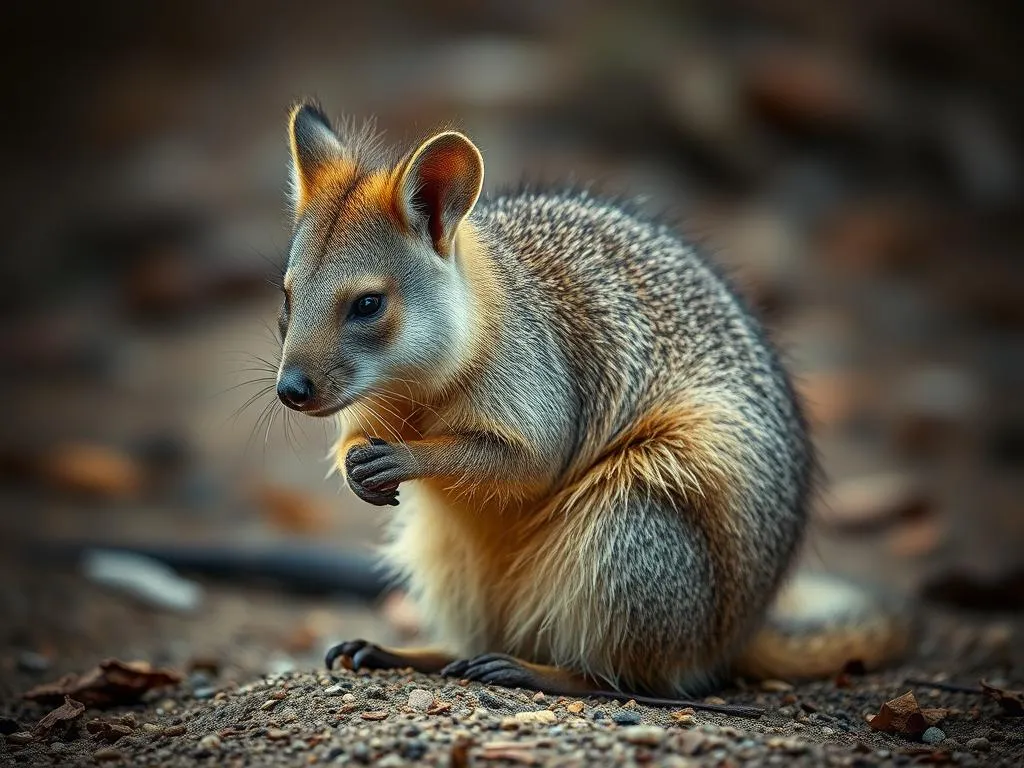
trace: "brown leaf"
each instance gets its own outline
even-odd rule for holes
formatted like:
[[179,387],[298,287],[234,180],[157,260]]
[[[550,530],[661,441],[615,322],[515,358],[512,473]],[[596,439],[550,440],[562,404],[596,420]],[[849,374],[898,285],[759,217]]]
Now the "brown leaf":
[[96,718],[86,723],[85,727],[88,732],[100,740],[111,744],[132,733],[132,728],[126,725],[117,723],[113,723],[97,718]]
[[33,729],[33,737],[40,739],[45,739],[58,727],[62,730],[67,728],[70,723],[82,716],[85,710],[84,704],[64,695],[64,703],[41,718]]
[[989,684],[984,681],[980,681],[981,687],[986,694],[1000,705],[1006,715],[1016,717],[1024,716],[1024,691],[1009,690],[996,687]]
[[60,445],[46,460],[45,473],[51,484],[63,490],[80,494],[104,498],[126,498],[136,495],[144,483],[143,471],[133,459],[105,446],[81,444]]
[[913,693],[909,690],[906,694],[886,702],[881,706],[878,714],[869,717],[868,721],[872,729],[876,730],[913,736],[917,736],[921,734],[929,727],[940,721],[948,714],[948,710],[937,708],[921,709]]
[[25,699],[46,703],[59,701],[61,697],[72,696],[89,706],[101,707],[137,701],[144,693],[152,689],[178,684],[181,680],[180,675],[169,669],[154,669],[148,662],[123,662],[112,658],[100,663],[98,667],[80,676],[72,674],[64,676],[56,682],[37,686],[23,695]]

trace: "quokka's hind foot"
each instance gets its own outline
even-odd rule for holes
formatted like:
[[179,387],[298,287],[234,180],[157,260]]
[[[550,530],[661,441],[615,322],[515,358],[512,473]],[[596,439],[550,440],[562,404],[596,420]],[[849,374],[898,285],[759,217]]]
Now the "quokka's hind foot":
[[326,653],[325,662],[328,669],[333,669],[338,659],[345,658],[349,659],[351,670],[393,669],[411,668],[416,671],[427,674],[436,674],[453,660],[451,656],[435,649],[393,649],[385,648],[363,639],[357,639],[340,643],[330,648]]

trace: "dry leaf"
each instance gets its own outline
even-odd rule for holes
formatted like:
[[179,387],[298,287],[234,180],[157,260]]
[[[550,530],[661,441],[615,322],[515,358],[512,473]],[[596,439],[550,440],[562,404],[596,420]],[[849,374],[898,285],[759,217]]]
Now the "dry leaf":
[[948,715],[948,710],[937,708],[921,709],[913,693],[909,691],[905,694],[881,705],[878,715],[869,716],[868,721],[872,729],[876,730],[913,736],[917,736],[921,734],[929,727],[938,723]]
[[180,675],[170,669],[154,669],[148,662],[126,662],[111,659],[101,662],[99,666],[83,675],[66,675],[56,682],[37,686],[24,694],[24,698],[44,703],[53,703],[66,696],[72,696],[87,705],[100,707],[137,701],[144,693],[152,689],[178,684],[181,680]]
[[986,694],[1000,705],[1006,715],[1016,717],[1024,716],[1024,691],[1007,690],[990,685],[984,681],[980,681],[981,688]]
[[84,704],[67,696],[64,696],[64,703],[41,718],[32,731],[34,738],[45,739],[56,729],[64,730],[75,720],[82,716],[85,710]]
[[132,733],[132,728],[122,724],[109,722],[98,718],[96,718],[86,723],[85,727],[88,732],[100,740],[111,744]]
[[67,491],[105,498],[127,498],[136,495],[144,484],[143,471],[132,458],[105,446],[81,444],[70,444],[58,447],[46,460],[45,473],[52,484]]

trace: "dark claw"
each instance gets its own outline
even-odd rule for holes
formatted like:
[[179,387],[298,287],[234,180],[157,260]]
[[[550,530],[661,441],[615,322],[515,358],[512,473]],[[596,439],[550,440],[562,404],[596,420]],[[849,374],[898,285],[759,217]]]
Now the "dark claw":
[[470,664],[470,660],[466,659],[459,659],[447,665],[440,671],[440,676],[449,677],[463,678],[466,670]]
[[357,639],[340,643],[332,647],[327,651],[325,659],[326,668],[330,670],[334,668],[334,664],[340,657],[347,657],[354,660],[355,654],[371,644],[367,641],[361,639]]
[[350,487],[359,498],[368,503],[378,506],[398,506],[398,494],[397,485],[385,486],[379,489],[372,489],[366,488],[351,478],[348,481]]
[[445,676],[457,677],[487,684],[499,685],[511,688],[537,688],[536,681],[532,672],[523,666],[513,657],[497,653],[488,653],[466,660],[460,660],[446,666],[440,673]]

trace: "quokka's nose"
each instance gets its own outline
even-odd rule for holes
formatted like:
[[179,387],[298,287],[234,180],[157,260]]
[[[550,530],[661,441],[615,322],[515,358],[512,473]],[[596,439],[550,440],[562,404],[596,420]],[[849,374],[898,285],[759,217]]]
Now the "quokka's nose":
[[315,391],[313,383],[299,368],[288,368],[283,371],[277,385],[277,393],[282,402],[289,407],[300,410],[314,400]]

